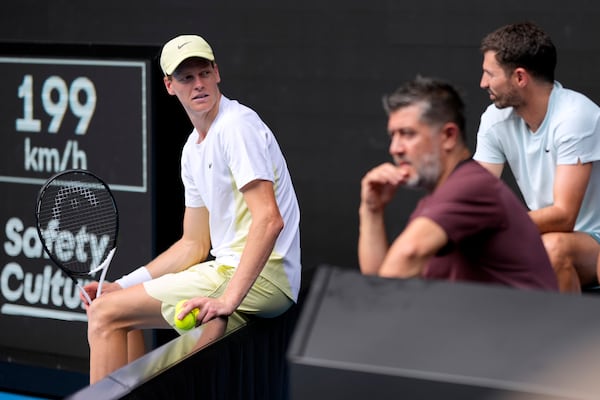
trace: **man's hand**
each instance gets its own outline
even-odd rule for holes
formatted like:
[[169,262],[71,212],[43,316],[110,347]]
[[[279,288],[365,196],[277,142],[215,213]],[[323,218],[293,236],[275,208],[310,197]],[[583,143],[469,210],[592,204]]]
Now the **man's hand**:
[[380,267],[388,251],[388,242],[385,230],[384,215],[384,209],[391,200],[399,187],[407,182],[410,176],[410,170],[408,166],[397,166],[391,163],[384,163],[374,168],[364,176],[361,182],[361,202],[359,210],[359,216],[360,220],[359,229],[358,255],[361,272],[365,274],[377,274]]
[[394,196],[399,186],[403,185],[409,179],[409,170],[405,167],[399,167],[391,163],[384,163],[374,168],[365,175],[361,182],[361,203],[371,212],[381,212]]

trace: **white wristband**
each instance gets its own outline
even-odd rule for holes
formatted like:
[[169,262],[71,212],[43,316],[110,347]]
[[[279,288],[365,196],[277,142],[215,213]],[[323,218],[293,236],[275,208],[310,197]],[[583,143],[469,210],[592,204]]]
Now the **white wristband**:
[[127,288],[135,285],[153,279],[146,267],[142,266],[128,274],[123,276],[115,281],[117,283],[123,288]]

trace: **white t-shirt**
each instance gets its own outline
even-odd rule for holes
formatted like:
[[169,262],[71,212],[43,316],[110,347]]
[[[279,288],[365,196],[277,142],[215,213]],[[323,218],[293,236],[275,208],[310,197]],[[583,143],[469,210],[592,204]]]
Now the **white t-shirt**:
[[297,300],[301,277],[299,224],[300,218],[299,206],[285,160],[273,134],[254,111],[222,95],[218,114],[203,141],[197,144],[198,134],[196,130],[191,133],[182,151],[181,172],[185,190],[185,207],[204,207],[208,208],[212,249],[211,253],[219,264],[237,267],[246,242],[252,217],[239,189],[255,179],[267,180],[273,182],[276,200],[285,224],[261,275],[275,284],[291,298]]
[[592,172],[588,186],[575,226],[575,231],[590,232],[600,232],[600,108],[584,95],[562,87],[561,83],[555,82],[549,101],[547,113],[539,129],[535,132],[530,131],[521,117],[517,115],[512,107],[499,109],[493,104],[489,106],[482,116],[477,137],[477,146],[474,159],[479,161],[493,163],[508,163],[529,209],[536,210],[553,204],[553,188],[556,165],[573,165],[580,161],[584,163],[593,162]]

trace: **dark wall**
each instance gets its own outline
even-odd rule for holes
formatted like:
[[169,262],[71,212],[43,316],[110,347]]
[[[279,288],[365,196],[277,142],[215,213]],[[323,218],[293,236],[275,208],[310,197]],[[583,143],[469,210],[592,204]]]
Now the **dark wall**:
[[[560,1],[556,0],[510,1],[499,2],[427,0],[417,2],[340,0],[291,2],[271,1],[250,2],[241,0],[210,2],[174,0],[148,1],[55,1],[24,0],[4,3],[0,18],[0,41],[101,44],[158,45],[181,32],[202,34],[214,47],[223,78],[222,89],[225,94],[255,108],[275,132],[286,155],[294,179],[302,210],[303,258],[307,269],[324,262],[356,268],[357,214],[360,178],[371,167],[388,159],[384,116],[380,104],[380,96],[418,73],[446,78],[462,88],[468,107],[469,133],[472,146],[480,114],[488,103],[487,96],[479,88],[481,58],[477,46],[483,35],[503,24],[528,19],[537,22],[551,34],[559,51],[558,79],[566,86],[583,92],[596,101],[600,101],[599,3],[589,0]],[[396,232],[402,227],[418,195],[407,191],[394,206],[391,231]],[[173,230],[161,237],[177,238],[181,211],[179,200],[160,211],[173,214]],[[173,151],[172,165],[156,166],[176,180],[178,152]],[[159,132],[174,141],[183,141],[185,131]]]

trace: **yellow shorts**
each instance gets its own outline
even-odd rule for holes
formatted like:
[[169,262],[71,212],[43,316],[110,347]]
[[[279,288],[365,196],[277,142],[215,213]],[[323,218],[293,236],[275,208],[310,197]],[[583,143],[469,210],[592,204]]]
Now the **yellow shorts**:
[[[188,332],[177,329],[174,325],[175,305],[181,300],[185,300],[196,297],[208,297],[215,298],[220,296],[224,291],[235,270],[234,267],[217,264],[213,261],[207,261],[190,267],[183,271],[162,276],[144,283],[144,288],[149,295],[162,303],[161,311],[164,318],[171,326],[181,334]],[[248,321],[247,315],[255,315],[259,317],[275,317],[286,311],[294,303],[280,289],[268,280],[260,275],[238,308],[228,319],[227,331],[234,330]]]

